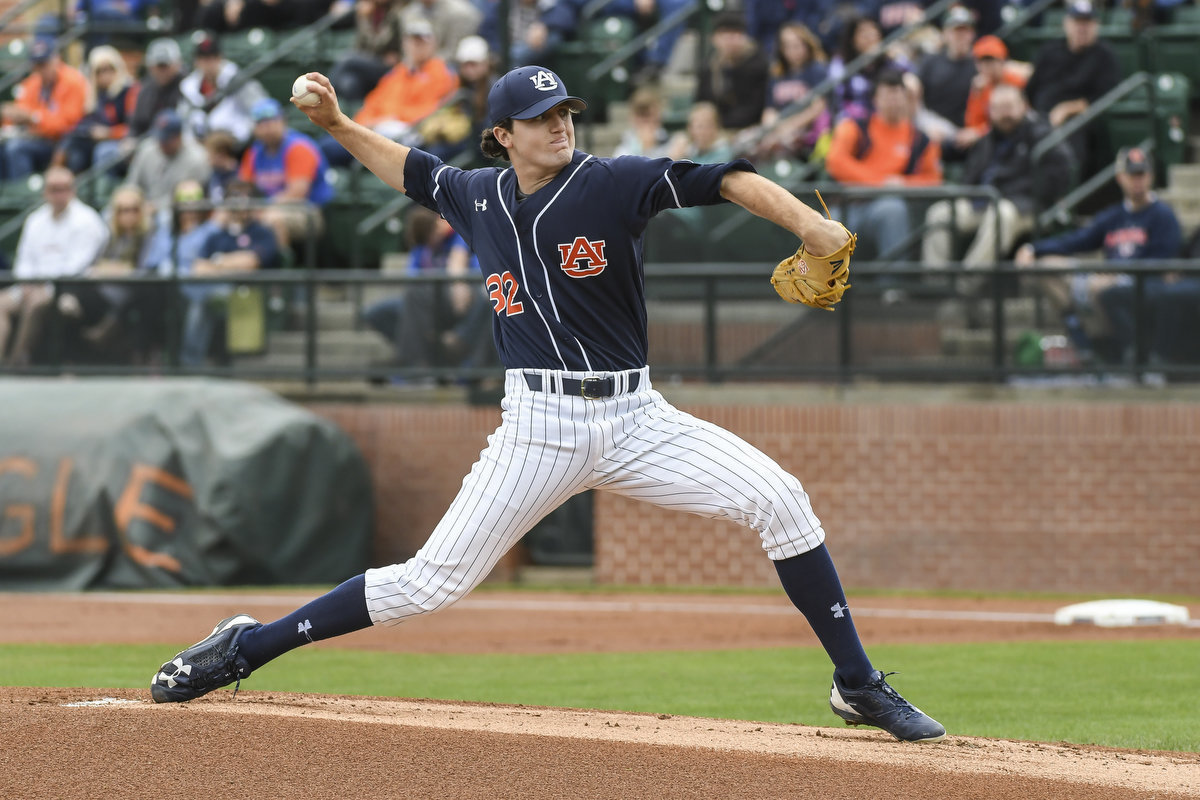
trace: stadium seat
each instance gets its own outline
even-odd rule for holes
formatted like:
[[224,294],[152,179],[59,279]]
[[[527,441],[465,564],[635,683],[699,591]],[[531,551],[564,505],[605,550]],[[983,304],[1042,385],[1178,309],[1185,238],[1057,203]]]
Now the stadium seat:
[[248,65],[260,56],[275,47],[278,42],[278,34],[270,30],[259,28],[253,28],[245,31],[237,31],[224,34],[221,38],[221,47],[223,55],[227,58],[242,66]]
[[1155,76],[1152,86],[1146,85],[1117,102],[1104,113],[1104,123],[1113,153],[1121,147],[1137,145],[1149,137],[1155,141],[1156,159],[1163,178],[1168,165],[1183,162],[1185,155],[1189,117],[1189,80],[1179,73],[1165,73]]
[[1188,24],[1175,24],[1156,27],[1145,34],[1148,38],[1147,57],[1147,69],[1156,72],[1180,73],[1187,78],[1194,98],[1200,97],[1200,59],[1196,54],[1197,44],[1200,40],[1200,22]]

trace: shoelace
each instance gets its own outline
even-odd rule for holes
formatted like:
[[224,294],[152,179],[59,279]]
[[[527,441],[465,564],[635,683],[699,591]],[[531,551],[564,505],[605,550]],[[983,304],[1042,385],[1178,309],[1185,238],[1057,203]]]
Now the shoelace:
[[231,696],[231,701],[236,699],[237,694],[240,688],[241,677],[236,665],[236,658],[238,651],[238,643],[236,639],[226,655],[226,661],[234,666],[236,678],[235,688]]
[[886,678],[897,673],[895,672],[882,673],[877,685],[879,689],[897,705],[898,709],[906,716],[911,716],[917,714],[917,710],[886,682]]

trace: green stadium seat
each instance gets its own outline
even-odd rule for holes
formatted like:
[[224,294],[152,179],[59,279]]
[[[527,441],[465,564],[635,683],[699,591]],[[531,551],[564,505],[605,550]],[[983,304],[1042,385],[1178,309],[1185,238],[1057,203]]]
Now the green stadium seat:
[[237,31],[224,34],[221,38],[221,47],[223,55],[227,58],[242,66],[248,65],[256,59],[273,48],[278,44],[278,33],[258,27],[243,31]]
[[1132,29],[1135,17],[1134,10],[1128,7],[1114,7],[1103,10],[1101,20],[1103,28],[1117,28]]
[[1153,86],[1145,86],[1120,100],[1104,113],[1104,122],[1110,146],[1114,154],[1121,147],[1136,145],[1150,137],[1155,141],[1156,162],[1163,178],[1168,165],[1182,162],[1185,157],[1189,119],[1189,101],[1190,83],[1186,77],[1177,73],[1166,73],[1155,76]]
[[1175,24],[1156,27],[1145,34],[1148,38],[1147,56],[1148,60],[1147,68],[1155,72],[1179,73],[1187,78],[1194,98],[1200,97],[1200,60],[1197,56],[1197,46],[1200,41],[1200,23],[1181,25]]
[[1171,14],[1171,25],[1191,25],[1200,26],[1200,5],[1190,4],[1183,4],[1175,7]]
[[1055,36],[1063,36],[1063,30],[1062,24],[1066,14],[1065,8],[1058,7],[1045,9],[1041,15],[1042,22],[1039,27],[1044,31],[1052,32]]
[[594,20],[585,24],[581,39],[591,45],[595,50],[606,53],[615,51],[635,37],[637,32],[635,23],[630,18],[614,16],[609,16]]

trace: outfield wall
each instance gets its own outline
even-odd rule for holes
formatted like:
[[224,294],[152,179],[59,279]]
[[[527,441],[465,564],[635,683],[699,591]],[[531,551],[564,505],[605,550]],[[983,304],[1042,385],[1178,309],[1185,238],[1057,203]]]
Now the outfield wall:
[[[780,391],[740,387],[733,391],[665,392],[677,405],[736,432],[768,453],[801,479],[827,532],[830,547],[847,586],[1002,591],[1098,592],[1111,594],[1200,593],[1200,403],[1130,400],[979,401],[923,394],[921,400],[848,402],[832,395],[806,395],[798,406]],[[377,562],[405,560],[426,539],[500,417],[497,407],[309,403],[310,409],[337,422],[357,441],[373,471],[377,504],[374,555]],[[669,512],[600,492],[595,501],[596,579],[599,583],[762,586],[775,584],[775,575],[752,533],[735,525]],[[514,566],[511,559],[500,566],[507,576]]]

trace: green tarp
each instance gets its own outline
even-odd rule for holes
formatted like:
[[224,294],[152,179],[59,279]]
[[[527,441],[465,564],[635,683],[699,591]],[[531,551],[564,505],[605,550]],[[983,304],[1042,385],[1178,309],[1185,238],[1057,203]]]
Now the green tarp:
[[338,582],[367,567],[372,523],[371,488],[367,465],[351,439],[334,424],[253,385],[214,380],[78,380],[0,379],[0,589],[45,589],[64,590],[209,585]]

